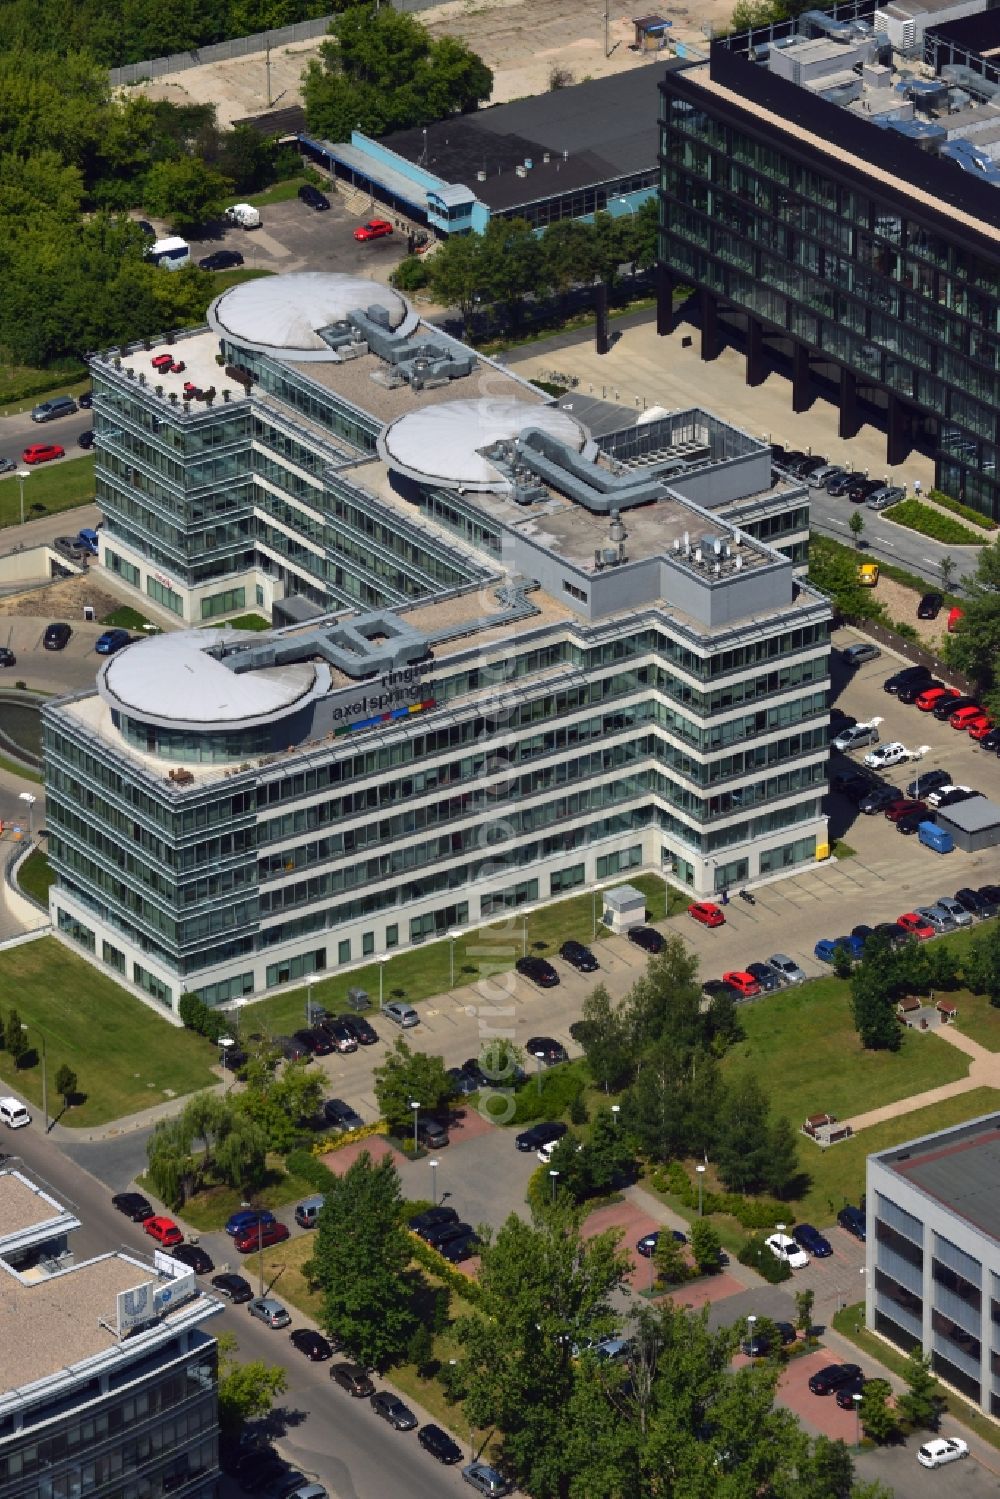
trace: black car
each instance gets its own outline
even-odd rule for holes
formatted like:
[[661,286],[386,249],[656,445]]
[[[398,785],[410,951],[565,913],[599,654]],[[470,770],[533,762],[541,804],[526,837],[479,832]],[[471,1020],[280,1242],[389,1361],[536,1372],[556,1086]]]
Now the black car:
[[16,663],[16,654],[8,647],[0,647],[0,667],[13,667]]
[[559,951],[561,957],[580,972],[590,973],[598,970],[600,965],[590,949],[577,941],[570,940],[563,943]]
[[850,935],[863,943],[874,934],[874,928],[866,924],[857,924],[852,930]]
[[960,695],[956,697],[945,698],[930,711],[937,720],[942,721],[949,719],[955,712],[967,707],[979,706],[975,698],[968,695]]
[[832,1255],[832,1247],[827,1238],[823,1235],[811,1224],[805,1223],[793,1228],[791,1235],[800,1246],[815,1258],[826,1258]]
[[447,1147],[449,1143],[449,1135],[447,1126],[438,1120],[427,1116],[420,1116],[417,1121],[416,1132],[419,1142],[426,1147],[434,1151]]
[[236,1476],[240,1489],[246,1493],[254,1493],[278,1480],[287,1471],[286,1464],[271,1448],[252,1451],[243,1455],[237,1465]]
[[1000,909],[1000,887],[991,883],[978,888],[977,893],[984,903],[986,916],[994,916]]
[[379,1039],[377,1033],[368,1020],[363,1017],[355,1015],[341,1015],[336,1017],[338,1025],[344,1029],[359,1045],[364,1046],[375,1044]]
[[875,934],[895,945],[901,945],[910,940],[910,933],[897,922],[879,923],[875,929]]
[[93,448],[95,439],[94,429],[87,429],[79,434],[77,440],[78,446],[85,450],[89,450]]
[[478,1091],[481,1085],[477,1080],[465,1072],[461,1067],[454,1066],[447,1069],[447,1074],[453,1084],[456,1095],[467,1096]]
[[735,986],[722,980],[710,980],[705,981],[702,986],[702,993],[710,1000],[720,997],[730,998],[734,1003],[739,1003],[746,997]]
[[467,1233],[453,1237],[436,1246],[441,1254],[449,1263],[456,1264],[472,1257],[478,1253],[481,1247],[481,1241],[474,1231],[470,1229]]
[[345,1132],[365,1127],[364,1122],[356,1110],[345,1101],[338,1098],[333,1098],[325,1101],[323,1107],[323,1115],[326,1123]]
[[375,1387],[362,1367],[345,1362],[332,1365],[330,1372],[330,1378],[349,1394],[357,1398],[368,1398],[375,1393]]
[[253,1291],[248,1281],[242,1276],[232,1273],[224,1273],[214,1276],[211,1282],[212,1287],[222,1296],[234,1304],[242,1304],[253,1299]]
[[979,742],[979,747],[984,750],[1000,753],[1000,726],[989,731]]
[[[771,1351],[772,1341],[767,1332],[755,1332],[752,1337],[744,1338],[740,1343],[741,1350],[746,1356],[757,1357],[765,1356]],[[792,1323],[785,1321],[778,1321],[773,1323],[780,1347],[797,1341],[797,1331]]]
[[808,456],[796,464],[793,471],[796,478],[806,478],[818,469],[827,467],[827,461],[824,457]]
[[525,1045],[525,1051],[527,1055],[537,1059],[540,1055],[542,1060],[546,1065],[554,1065],[568,1060],[568,1055],[563,1045],[551,1037],[537,1036],[528,1039]]
[[884,809],[899,799],[900,794],[898,788],[881,783],[870,787],[859,803],[860,810],[866,814],[874,814]]
[[440,1251],[444,1245],[453,1240],[462,1239],[473,1233],[473,1229],[471,1225],[460,1220],[455,1222],[440,1223],[426,1230],[421,1236],[424,1241]]
[[943,605],[943,597],[940,593],[930,592],[922,597],[917,607],[917,619],[932,620],[936,619]]
[[515,965],[516,971],[542,988],[550,988],[559,985],[559,977],[557,972],[551,964],[544,959],[534,955],[527,955],[517,959]]
[[854,471],[828,481],[826,488],[830,495],[839,497],[847,494],[852,487],[865,480],[865,475],[859,471]]
[[917,834],[922,823],[931,819],[926,811],[906,813],[895,821],[896,832],[906,836]]
[[57,651],[64,649],[72,634],[71,626],[63,621],[47,625],[43,638],[43,647],[47,650]]
[[837,1216],[838,1224],[862,1242],[866,1242],[866,1215],[860,1208],[849,1205],[841,1209]]
[[856,725],[858,721],[855,715],[849,714],[837,706],[833,706],[830,711],[830,717],[831,733],[835,736]]
[[842,1385],[837,1389],[835,1399],[839,1408],[847,1410],[853,1410],[855,1406],[855,1396],[864,1393],[864,1388],[867,1382],[863,1375],[859,1374],[855,1379]]
[[535,1152],[543,1146],[561,1139],[567,1132],[568,1126],[561,1122],[547,1122],[543,1121],[532,1126],[515,1137],[515,1148],[522,1152]]
[[936,806],[941,809],[972,799],[980,797],[983,793],[970,789],[957,787],[952,791],[947,793],[939,798]]
[[77,397],[78,406],[83,409],[91,409],[93,404],[93,394],[92,390],[87,390]]
[[243,266],[244,258],[241,253],[233,250],[218,250],[199,260],[198,267],[207,271],[216,271]]
[[901,705],[911,706],[922,693],[945,685],[941,679],[930,677],[918,679],[901,687],[897,695],[897,700]]
[[850,502],[856,504],[862,503],[872,494],[883,486],[881,481],[867,479],[854,484],[847,490],[847,497]]
[[305,183],[298,190],[298,196],[300,200],[318,212],[330,209],[329,199],[317,188],[313,184]]
[[423,1238],[427,1232],[445,1224],[458,1223],[459,1215],[453,1207],[442,1205],[430,1208],[408,1220],[408,1228]]
[[284,1059],[289,1061],[296,1060],[310,1060],[312,1054],[298,1037],[282,1036],[275,1036],[274,1041]]
[[779,973],[768,964],[759,962],[753,962],[748,964],[745,971],[755,978],[764,992],[772,992],[783,987],[783,982]]
[[384,1419],[397,1431],[408,1431],[417,1427],[417,1420],[411,1409],[397,1396],[389,1391],[382,1390],[372,1397],[371,1405],[376,1414]]
[[310,1360],[315,1362],[324,1361],[333,1355],[333,1348],[326,1338],[313,1329],[295,1329],[290,1335],[290,1343]]
[[189,1243],[184,1243],[170,1248],[169,1253],[172,1257],[185,1264],[197,1274],[202,1275],[210,1273],[215,1267],[211,1258],[204,1250],[197,1246]]
[[832,777],[830,785],[833,792],[844,796],[857,804],[872,790],[875,784],[871,778],[859,772],[837,774]]
[[146,237],[155,240],[157,237],[157,233],[153,225],[148,221],[141,219],[136,221],[136,226],[142,233]]
[[339,1018],[324,1020],[319,1028],[324,1033],[332,1049],[340,1053],[352,1053],[358,1049],[358,1043],[352,1032]]
[[478,1089],[491,1087],[496,1080],[487,1073],[478,1058],[469,1058],[463,1064],[461,1070],[467,1079]]
[[818,1395],[826,1395],[834,1393],[841,1387],[855,1382],[863,1377],[860,1367],[854,1364],[847,1363],[828,1365],[810,1377],[808,1384],[811,1392]]
[[443,1464],[452,1465],[461,1461],[463,1456],[462,1450],[447,1432],[435,1424],[426,1424],[418,1430],[418,1442],[428,1453]]
[[920,774],[905,787],[906,795],[919,799],[926,797],[928,793],[950,783],[952,778],[945,769],[934,769]]
[[154,1210],[145,1197],[138,1193],[130,1192],[118,1193],[112,1197],[112,1205],[132,1221],[137,1223],[141,1223],[154,1216]]
[[643,950],[651,954],[656,954],[661,951],[665,943],[665,939],[659,932],[652,928],[640,925],[630,928],[627,933],[628,939]]
[[317,1027],[312,1029],[303,1029],[296,1032],[294,1039],[299,1040],[311,1055],[329,1055],[334,1049],[332,1039],[321,1028]]
[[986,903],[978,891],[970,887],[963,887],[955,892],[954,899],[967,911],[975,917],[982,917],[986,915],[988,909]]
[[883,683],[883,690],[890,694],[896,694],[902,686],[916,681],[927,680],[933,675],[925,665],[915,665],[903,668],[889,676]]

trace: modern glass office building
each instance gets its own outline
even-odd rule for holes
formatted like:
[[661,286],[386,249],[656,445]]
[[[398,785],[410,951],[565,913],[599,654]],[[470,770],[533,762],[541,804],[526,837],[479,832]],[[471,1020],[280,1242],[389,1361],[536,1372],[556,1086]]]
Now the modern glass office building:
[[827,13],[809,12],[798,20],[713,42],[709,60],[665,75],[661,83],[661,169],[660,332],[667,333],[677,284],[696,288],[702,359],[716,358],[724,333],[745,345],[748,385],[762,383],[772,354],[790,372],[792,410],[806,410],[818,385],[839,404],[841,437],[852,437],[867,414],[885,423],[888,466],[901,465],[915,443],[934,453],[938,486],[986,514],[1000,516],[1000,193],[993,158],[1000,143],[1000,74],[990,60],[1000,41],[1000,19],[995,11],[953,22],[947,4],[933,6],[935,29],[923,29],[902,55],[893,48],[894,12],[866,0]]
[[153,1265],[122,1249],[76,1263],[70,1239],[80,1220],[20,1170],[0,1170],[0,1316],[3,1328],[0,1391],[0,1499],[158,1499],[166,1493],[181,1499],[216,1499],[219,1490],[216,1344],[203,1330],[204,1321],[222,1311],[222,1304],[200,1292],[192,1271],[158,1251]]
[[[809,509],[802,487],[772,483],[768,447],[703,411],[636,415],[600,405],[575,412],[420,322],[397,294],[343,277],[302,275],[249,283],[224,294],[210,312],[211,327],[167,346],[185,371],[139,384],[138,369],[162,348],[93,362],[100,494],[107,507],[101,561],[151,597],[172,596],[185,622],[253,602],[273,613],[274,628],[261,635],[215,627],[172,631],[129,646],[102,665],[95,689],[47,705],[44,712],[52,920],[58,931],[140,993],[174,1011],[186,989],[215,1004],[258,993],[644,868],[660,871],[697,896],[825,857],[830,609],[801,577]],[[223,363],[242,377],[225,402],[171,400],[193,368],[211,373],[221,340]],[[233,502],[244,541],[223,544],[204,518]]]

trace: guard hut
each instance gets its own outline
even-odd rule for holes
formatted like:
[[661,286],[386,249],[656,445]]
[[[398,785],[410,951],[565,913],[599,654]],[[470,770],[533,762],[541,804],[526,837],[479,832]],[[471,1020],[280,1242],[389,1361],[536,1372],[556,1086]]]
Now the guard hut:
[[632,928],[644,924],[646,919],[645,893],[630,885],[626,884],[603,892],[604,910],[602,920],[614,933],[625,933]]
[[643,52],[661,51],[667,46],[671,22],[657,15],[651,15],[643,18],[633,18],[635,33],[634,49]]

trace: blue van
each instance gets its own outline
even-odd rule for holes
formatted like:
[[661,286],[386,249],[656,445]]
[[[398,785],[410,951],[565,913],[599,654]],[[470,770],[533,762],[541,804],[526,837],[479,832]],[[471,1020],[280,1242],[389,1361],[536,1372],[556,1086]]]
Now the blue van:
[[924,821],[919,824],[918,831],[919,842],[937,852],[943,854],[953,851],[955,846],[951,834],[931,821]]

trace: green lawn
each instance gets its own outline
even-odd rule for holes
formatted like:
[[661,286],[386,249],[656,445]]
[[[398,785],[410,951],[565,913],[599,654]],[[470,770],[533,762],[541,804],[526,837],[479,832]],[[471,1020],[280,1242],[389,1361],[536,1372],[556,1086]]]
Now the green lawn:
[[[190,1032],[175,1028],[55,939],[46,938],[0,953],[0,990],[6,1007],[15,1003],[21,1020],[28,1024],[32,1045],[46,1040],[51,1111],[58,1104],[50,1084],[59,1065],[66,1062],[78,1075],[78,1091],[85,1099],[65,1115],[61,1122],[71,1127],[95,1126],[213,1084],[217,1079],[210,1069],[215,1053],[205,1040]],[[0,1079],[15,1087],[38,1108],[41,1103],[41,1067],[37,1065],[15,1070],[6,1051],[0,1051]]]
[[43,399],[60,394],[78,395],[90,385],[89,374],[83,366],[55,371],[4,363],[0,368],[0,415],[6,416],[29,410]]
[[[95,494],[94,455],[84,455],[64,462],[40,466],[30,471],[30,477],[24,481],[24,498],[25,520],[36,518],[41,514],[52,514],[93,503]],[[14,473],[0,479],[0,527],[17,526],[20,520],[19,481]]]
[[[119,627],[133,631],[141,631],[146,632],[146,626],[153,623],[139,611],[129,606],[122,605],[112,611],[101,620],[102,624]],[[161,628],[156,626],[157,631]]]
[[958,1004],[958,1028],[989,1051],[1000,1051],[1000,1009],[991,1006],[986,995],[974,995],[963,989],[947,996]]
[[238,616],[224,621],[225,627],[253,632],[267,631],[272,627],[266,617],[253,613]]
[[[480,962],[486,963],[491,974],[509,970],[524,951],[526,923],[527,951],[543,954],[553,953],[570,936],[589,943],[593,938],[595,911],[599,914],[601,904],[588,893],[532,911],[526,918],[515,910],[500,924],[466,932],[454,943],[454,987],[470,983],[480,974]],[[449,991],[451,984],[450,942],[441,940],[402,950],[384,965],[383,995],[415,1002]],[[280,1035],[304,1023],[307,990],[304,986],[246,1007],[240,1013],[240,1026],[246,1033],[264,1028]],[[317,979],[312,986],[313,1001],[333,1011],[343,1008],[348,987],[365,988],[377,1007],[379,991],[379,966],[374,962],[362,968]],[[651,920],[663,920],[669,898],[671,916],[686,908],[688,899],[654,875],[625,876],[611,883],[615,886],[627,880],[645,893]],[[607,929],[598,922],[597,941],[607,936]]]
[[48,904],[48,891],[55,877],[44,852],[40,849],[36,849],[19,868],[17,875],[17,882],[25,893],[47,908]]
[[[199,1193],[185,1204],[178,1216],[198,1232],[216,1231],[222,1228],[229,1217],[239,1209],[244,1198],[241,1192],[221,1185]],[[268,1159],[269,1167],[265,1183],[254,1197],[254,1203],[272,1209],[280,1208],[315,1195],[315,1188],[309,1183],[285,1170],[281,1157],[273,1156]],[[149,1191],[155,1196],[155,1188],[144,1177],[136,1180],[140,1189]]]
[[948,545],[983,545],[984,537],[952,517],[916,499],[908,499],[894,506],[886,513],[888,518],[898,524]]
[[[304,174],[299,174],[291,178],[286,179],[277,183],[259,193],[250,196],[245,200],[259,208],[292,200],[296,198],[300,187],[314,178]],[[327,188],[323,186],[321,190],[328,192]]]
[[0,754],[0,769],[6,771],[23,780],[32,781],[39,784],[43,783],[43,775],[30,769],[6,755]]

